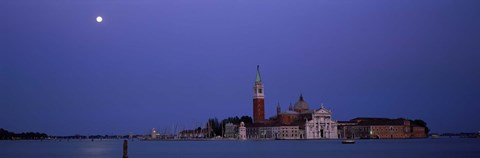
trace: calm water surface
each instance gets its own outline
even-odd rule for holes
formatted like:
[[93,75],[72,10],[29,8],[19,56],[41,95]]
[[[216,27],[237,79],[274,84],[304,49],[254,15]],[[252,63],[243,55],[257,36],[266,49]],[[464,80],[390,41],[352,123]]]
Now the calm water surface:
[[[228,157],[237,158],[258,158],[262,157],[281,158],[306,157],[318,157],[347,158],[366,157],[370,158],[375,157],[382,158],[386,157],[411,158],[422,158],[426,157],[445,158],[480,158],[480,139],[443,138],[445,139],[425,139],[403,140],[357,140],[356,144],[341,144],[340,140],[291,141],[133,141],[129,141],[129,158],[148,158],[152,157],[173,158],[199,158],[203,157],[214,158],[224,158]],[[102,141],[0,141],[0,158],[39,158],[62,157],[68,158],[83,157],[107,157],[118,158],[122,157],[122,141],[118,140],[106,140]]]

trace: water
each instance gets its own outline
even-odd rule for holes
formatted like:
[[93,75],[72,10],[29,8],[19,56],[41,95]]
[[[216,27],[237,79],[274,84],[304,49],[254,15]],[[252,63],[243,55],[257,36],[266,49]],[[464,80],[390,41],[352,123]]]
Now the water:
[[[172,158],[200,158],[204,157],[213,158],[269,158],[318,157],[353,158],[362,157],[375,158],[373,157],[383,158],[422,158],[426,157],[445,158],[480,158],[480,139],[442,138],[444,139],[422,139],[400,140],[357,140],[355,144],[341,144],[341,140],[287,141],[133,141],[129,141],[129,158],[149,158],[153,157]],[[118,140],[106,140],[100,141],[95,141],[0,141],[0,158],[40,158],[63,157],[67,158],[84,157],[106,157],[118,158],[122,157],[122,141]]]

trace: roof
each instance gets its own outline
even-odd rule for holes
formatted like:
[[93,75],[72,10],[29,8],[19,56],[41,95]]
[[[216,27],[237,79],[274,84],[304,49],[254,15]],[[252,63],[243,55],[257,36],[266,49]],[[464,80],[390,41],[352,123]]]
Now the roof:
[[259,67],[259,65],[257,65],[257,70],[256,77],[256,81],[254,82],[262,82],[261,79]]
[[320,112],[324,111],[325,112],[329,114],[332,114],[332,112],[328,109],[324,107],[323,108],[323,104],[321,107],[317,109],[312,111],[313,112],[317,113]]
[[270,127],[287,126],[304,126],[304,123],[306,122],[300,121],[295,121],[297,122],[293,122],[290,124],[285,124],[277,122],[269,122],[261,123],[257,123],[246,125],[247,128],[258,127],[258,128],[261,127]]
[[358,122],[352,121],[337,121],[337,123],[356,123]]
[[299,113],[295,111],[289,111],[291,110],[287,111],[286,111],[279,113],[280,115],[284,114],[288,114],[292,115],[295,114],[299,114]]
[[296,102],[294,106],[295,111],[296,110],[301,110],[299,111],[304,110],[308,110],[309,108],[309,107],[308,103],[304,101],[303,96],[301,93],[299,100],[299,101]]
[[404,125],[404,121],[407,119],[399,118],[395,119],[383,118],[355,118],[350,121],[358,122],[358,125]]

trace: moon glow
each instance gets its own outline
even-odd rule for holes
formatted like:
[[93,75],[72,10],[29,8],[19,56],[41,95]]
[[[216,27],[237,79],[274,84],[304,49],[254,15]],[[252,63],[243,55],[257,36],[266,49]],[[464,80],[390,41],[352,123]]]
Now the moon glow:
[[96,20],[99,24],[100,23],[103,21],[103,18],[100,16],[97,16]]

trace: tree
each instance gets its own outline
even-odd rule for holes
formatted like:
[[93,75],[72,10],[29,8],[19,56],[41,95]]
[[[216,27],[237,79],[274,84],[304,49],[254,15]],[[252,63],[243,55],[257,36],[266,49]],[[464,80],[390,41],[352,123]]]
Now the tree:
[[413,123],[418,125],[422,127],[425,127],[425,132],[428,136],[428,134],[430,131],[431,130],[427,127],[427,123],[424,121],[420,119],[416,119],[412,121]]
[[253,119],[249,116],[243,116],[239,119],[246,124],[253,124]]
[[238,125],[241,123],[239,122],[243,122],[246,124],[251,124],[253,123],[253,119],[249,116],[242,116],[240,117],[236,116],[234,117],[230,117],[226,118],[219,122],[217,118],[209,118],[206,125],[208,130],[209,131],[208,136],[214,137],[220,135],[222,135],[222,130],[225,129],[225,125],[228,123],[232,123]]
[[13,132],[9,132],[9,131],[2,128],[0,128],[0,140],[12,139],[12,138],[15,134]]
[[220,130],[222,129],[221,125],[218,120],[217,118],[211,118],[209,119],[208,120],[207,124],[207,128],[209,132],[208,134],[210,134],[208,135],[215,137],[213,136],[221,135],[222,131]]

